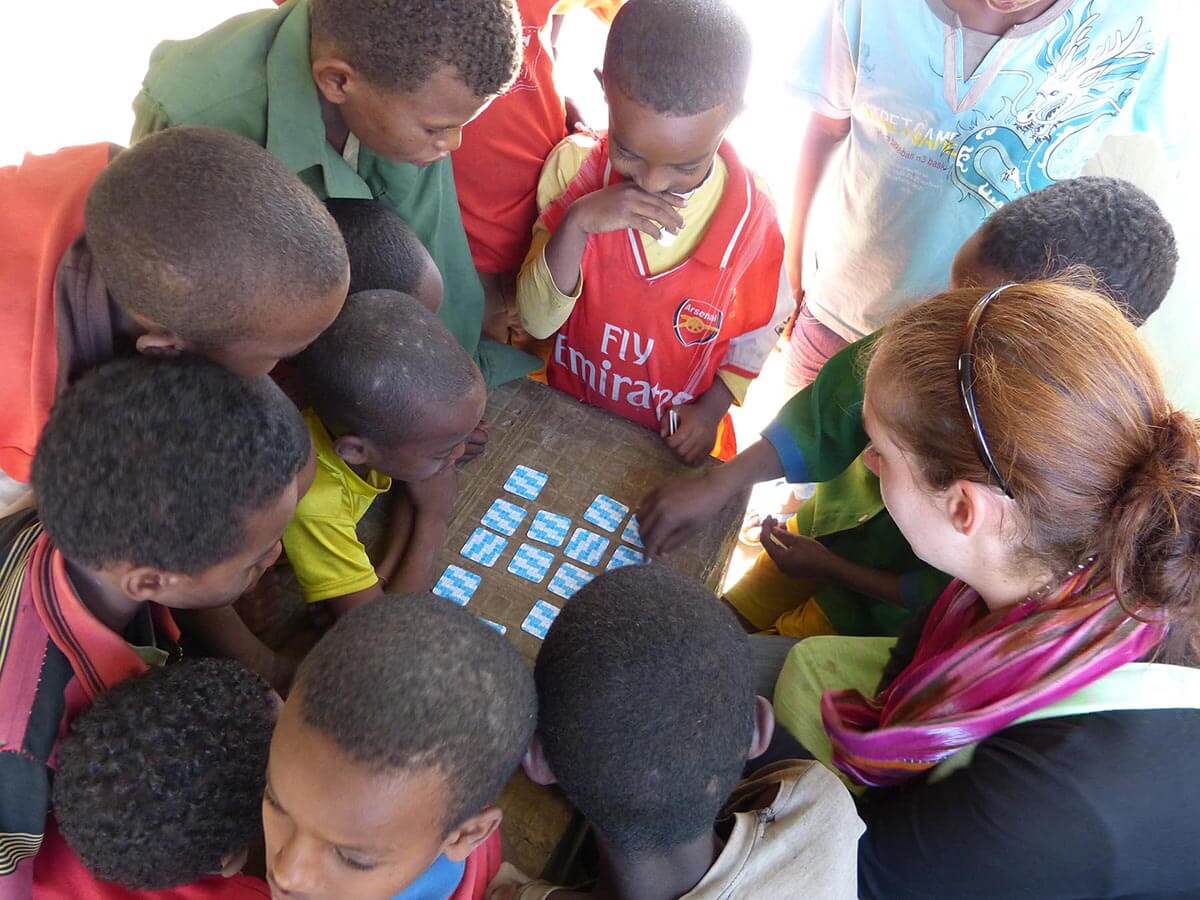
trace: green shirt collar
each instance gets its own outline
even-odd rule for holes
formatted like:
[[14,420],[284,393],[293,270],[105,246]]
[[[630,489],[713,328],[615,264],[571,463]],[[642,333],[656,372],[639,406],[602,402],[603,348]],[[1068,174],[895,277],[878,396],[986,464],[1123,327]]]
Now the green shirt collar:
[[300,173],[319,168],[325,196],[371,199],[373,195],[369,187],[326,140],[317,88],[312,78],[309,44],[309,14],[307,0],[289,0],[284,6],[286,16],[267,55],[266,70],[268,103],[266,148],[294,172]]

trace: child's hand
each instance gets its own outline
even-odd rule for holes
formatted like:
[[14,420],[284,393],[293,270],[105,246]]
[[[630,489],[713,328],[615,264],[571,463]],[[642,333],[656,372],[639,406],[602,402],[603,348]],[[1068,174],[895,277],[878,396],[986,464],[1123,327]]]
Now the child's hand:
[[567,214],[567,222],[586,234],[610,232],[632,227],[658,240],[663,229],[676,233],[683,227],[683,219],[676,209],[687,204],[685,199],[670,193],[655,194],[647,193],[632,182],[624,182],[583,196],[572,204]]
[[792,577],[825,579],[829,577],[829,563],[837,557],[822,544],[810,537],[794,534],[772,517],[768,516],[761,523],[761,543],[763,548],[781,571]]
[[648,557],[656,557],[681,545],[689,538],[693,530],[711,520],[730,499],[730,494],[718,484],[719,468],[708,471],[702,478],[681,478],[668,482],[650,492],[642,501],[637,510],[640,534]]
[[457,493],[458,471],[456,465],[450,465],[426,480],[407,483],[408,494],[418,515],[449,521]]
[[688,465],[698,465],[709,455],[715,443],[723,412],[710,410],[697,402],[673,407],[677,417],[677,425],[674,435],[669,434],[669,410],[665,411],[660,422],[660,434],[667,445],[681,461]]

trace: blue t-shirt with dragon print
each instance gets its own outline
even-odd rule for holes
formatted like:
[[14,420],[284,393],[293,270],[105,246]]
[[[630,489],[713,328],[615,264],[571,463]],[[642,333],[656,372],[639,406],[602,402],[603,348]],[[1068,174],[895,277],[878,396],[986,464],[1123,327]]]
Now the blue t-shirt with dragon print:
[[954,252],[994,209],[1015,198],[1080,173],[1108,133],[1153,133],[1170,152],[1172,142],[1166,128],[1168,35],[1178,12],[1174,0],[1061,0],[1033,21],[1008,30],[971,72],[964,72],[964,30],[957,16],[939,0],[832,0],[793,69],[789,88],[822,115],[850,119],[850,132],[830,164],[831,174],[821,192],[807,235],[804,284],[808,306],[820,321],[848,340],[873,332],[906,306],[946,286]]

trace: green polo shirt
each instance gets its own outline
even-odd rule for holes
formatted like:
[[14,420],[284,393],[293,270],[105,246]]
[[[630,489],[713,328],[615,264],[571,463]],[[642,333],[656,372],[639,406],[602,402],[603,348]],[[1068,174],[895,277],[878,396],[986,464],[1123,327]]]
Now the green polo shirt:
[[460,343],[476,357],[490,386],[530,373],[539,363],[525,353],[480,337],[484,296],[465,237],[449,158],[425,168],[384,160],[362,146],[356,172],[326,140],[316,86],[310,73],[308,0],[290,0],[278,8],[240,15],[193,39],[163,42],[153,51],[141,91],[135,99],[133,140],[174,125],[198,125],[225,128],[258,142],[281,160],[321,197],[374,198],[392,208],[420,237],[441,271],[446,289],[441,317]]
[[789,483],[818,482],[814,493],[797,512],[798,533],[815,538],[840,556],[857,564],[900,574],[904,609],[832,584],[824,585],[813,598],[840,635],[895,635],[915,611],[929,604],[948,585],[950,577],[928,566],[917,557],[883,505],[878,479],[860,458],[869,441],[861,423],[865,373],[860,357],[875,339],[871,334],[832,356],[812,383],[795,395],[762,434],[780,456]]

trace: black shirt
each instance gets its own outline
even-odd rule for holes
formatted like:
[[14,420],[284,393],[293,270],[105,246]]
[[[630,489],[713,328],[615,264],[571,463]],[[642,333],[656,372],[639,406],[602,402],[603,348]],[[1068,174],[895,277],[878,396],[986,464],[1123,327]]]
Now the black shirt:
[[1133,900],[1200,898],[1200,710],[1124,710],[1047,719],[1011,727],[980,743],[970,765],[937,783],[914,782],[902,787],[869,791],[859,806],[867,830],[859,844],[859,897],[892,900],[915,898],[1122,898]]

